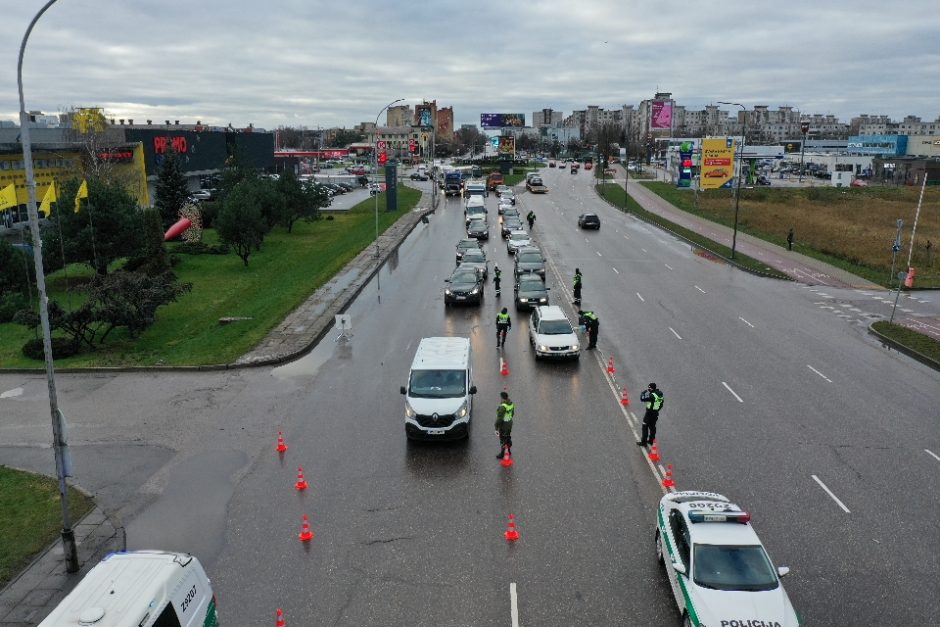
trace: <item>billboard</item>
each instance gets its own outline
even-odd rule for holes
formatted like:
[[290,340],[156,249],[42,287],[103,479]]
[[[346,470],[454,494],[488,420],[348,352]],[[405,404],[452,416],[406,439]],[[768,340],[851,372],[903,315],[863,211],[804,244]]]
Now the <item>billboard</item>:
[[700,189],[715,189],[730,185],[734,172],[734,161],[736,145],[733,138],[708,138],[702,140],[700,180]]
[[651,122],[650,127],[653,129],[670,129],[672,126],[672,105],[671,101],[652,101],[652,107]]
[[525,114],[521,113],[506,114],[492,113],[481,113],[481,128],[488,129],[510,127],[525,127]]
[[508,155],[510,156],[514,155],[515,149],[515,137],[510,135],[511,136],[502,136],[498,138],[498,152],[500,156]]

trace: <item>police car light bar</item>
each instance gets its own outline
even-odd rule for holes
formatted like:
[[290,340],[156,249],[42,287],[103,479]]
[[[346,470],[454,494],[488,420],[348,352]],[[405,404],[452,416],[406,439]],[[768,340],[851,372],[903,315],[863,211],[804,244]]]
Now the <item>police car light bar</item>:
[[744,524],[748,523],[751,518],[750,513],[742,511],[726,512],[714,512],[695,511],[689,512],[688,517],[691,523],[710,522],[734,522]]

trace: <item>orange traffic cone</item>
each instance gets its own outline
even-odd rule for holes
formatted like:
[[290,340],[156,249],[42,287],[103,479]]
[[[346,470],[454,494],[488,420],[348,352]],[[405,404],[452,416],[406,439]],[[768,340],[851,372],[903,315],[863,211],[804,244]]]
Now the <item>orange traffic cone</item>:
[[284,613],[279,607],[276,611],[276,627],[286,627],[286,622],[284,619]]
[[283,433],[279,431],[278,436],[276,450],[279,453],[283,453],[288,450],[288,446],[284,443]]
[[650,461],[654,462],[658,462],[661,458],[658,452],[658,447],[654,440],[654,442],[650,451],[649,456]]
[[511,373],[509,373],[508,362],[504,359],[500,358],[501,363],[501,367],[500,374],[503,376],[507,376]]
[[613,357],[610,357],[608,361],[607,369],[607,373],[612,375],[616,373],[616,368],[615,370],[614,364]]
[[500,463],[503,467],[511,467],[514,463],[511,457],[511,450],[509,446],[504,446],[503,449],[504,451],[502,459]]
[[625,407],[629,406],[630,401],[627,388],[623,387],[621,398],[621,405]]
[[675,486],[675,483],[673,479],[672,468],[672,464],[667,464],[667,468],[666,472],[665,477],[662,483],[663,487],[670,488]]
[[508,541],[514,541],[519,540],[520,536],[515,526],[515,522],[513,514],[509,514],[509,519],[507,531],[504,534],[505,539]]
[[297,481],[295,487],[298,491],[302,491],[308,488],[309,486],[304,476],[303,468],[299,466],[298,469]]
[[299,535],[300,541],[304,542],[308,542],[314,538],[314,534],[310,528],[308,516],[304,513],[303,517],[302,530]]

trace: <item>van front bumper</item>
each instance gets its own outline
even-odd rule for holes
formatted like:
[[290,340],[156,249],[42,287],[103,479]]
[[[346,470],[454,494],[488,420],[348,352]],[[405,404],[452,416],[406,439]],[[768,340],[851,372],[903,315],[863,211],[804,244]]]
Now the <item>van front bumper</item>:
[[464,439],[469,436],[469,422],[456,423],[447,428],[434,429],[421,427],[407,420],[405,424],[407,438],[415,440],[446,440],[444,441]]

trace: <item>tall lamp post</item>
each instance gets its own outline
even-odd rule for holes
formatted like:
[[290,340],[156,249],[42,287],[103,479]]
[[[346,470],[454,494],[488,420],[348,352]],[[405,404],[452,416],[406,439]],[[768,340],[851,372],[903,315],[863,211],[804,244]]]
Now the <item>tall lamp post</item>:
[[[381,109],[377,114],[374,126],[373,159],[374,177],[377,185],[378,173],[378,121],[381,114],[395,104],[404,100],[404,98],[400,98],[391,102]],[[375,258],[379,257],[378,233],[378,191],[374,194],[375,202]]]
[[744,175],[743,166],[743,154],[746,137],[747,120],[746,115],[746,108],[743,104],[737,103],[719,101],[718,104],[728,105],[741,107],[743,114],[742,139],[738,154],[738,176],[735,197],[735,206],[733,232],[733,237],[731,251],[731,259],[735,259],[737,229],[738,227],[739,205],[741,181]]
[[66,476],[70,475],[71,471],[64,431],[64,418],[58,407],[45,280],[43,269],[41,241],[36,200],[36,189],[31,152],[30,119],[26,111],[22,77],[23,59],[28,38],[38,20],[57,0],[48,0],[30,22],[20,45],[17,68],[17,81],[20,109],[20,131],[28,196],[28,217],[33,246],[33,254],[38,293],[44,352],[53,434],[53,446],[63,520],[61,534],[67,573],[78,573],[79,565],[74,532],[71,527]]
[[802,183],[804,171],[804,161],[806,138],[810,125],[808,121],[800,121],[800,130],[802,134],[800,168],[799,183]]

